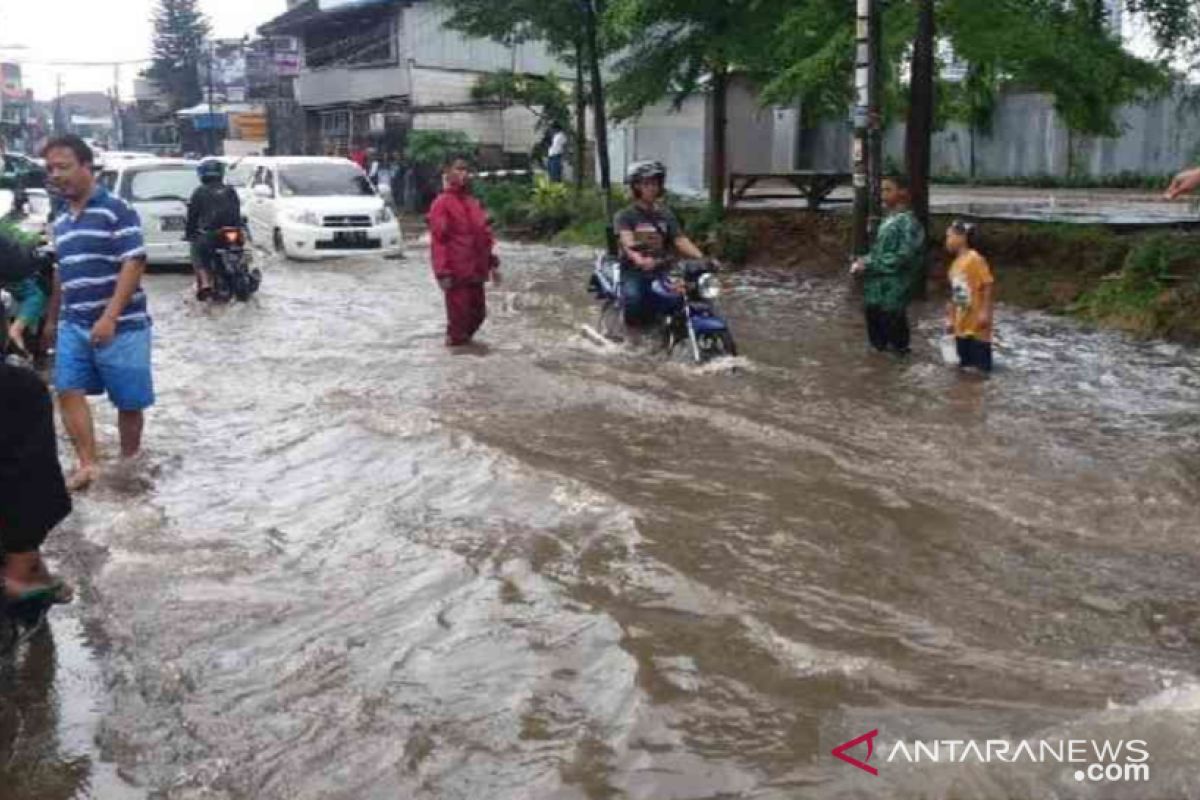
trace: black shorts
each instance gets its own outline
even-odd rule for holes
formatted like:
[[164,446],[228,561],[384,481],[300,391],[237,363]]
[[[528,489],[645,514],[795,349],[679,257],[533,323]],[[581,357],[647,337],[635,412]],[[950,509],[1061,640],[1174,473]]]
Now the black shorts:
[[992,343],[970,338],[956,338],[956,344],[961,367],[975,367],[986,373],[991,373],[993,366]]

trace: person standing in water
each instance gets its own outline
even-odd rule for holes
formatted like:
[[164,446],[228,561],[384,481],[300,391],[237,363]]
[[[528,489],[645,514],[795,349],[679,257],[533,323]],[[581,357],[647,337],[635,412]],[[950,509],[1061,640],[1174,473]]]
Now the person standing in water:
[[446,346],[458,347],[470,344],[486,318],[486,301],[485,284],[489,280],[498,285],[500,281],[499,259],[493,252],[495,241],[484,207],[470,192],[471,166],[466,156],[451,155],[443,166],[443,190],[434,203],[428,215],[434,276],[444,294],[447,317]]
[[92,151],[78,136],[68,135],[51,140],[43,151],[51,181],[69,205],[53,226],[59,266],[48,314],[47,333],[58,341],[54,381],[63,421],[75,447],[80,464],[67,483],[72,491],[85,488],[96,480],[99,472],[95,430],[87,396],[106,393],[117,410],[121,455],[130,459],[140,452],[144,426],[144,411],[155,404],[151,362],[151,322],[142,285],[146,252],[139,215],[127,202],[110,194],[94,177]]
[[889,215],[881,226],[869,255],[852,263],[851,274],[864,276],[865,310],[869,341],[876,350],[907,354],[910,350],[910,329],[907,317],[907,309],[913,297],[916,282],[922,273],[921,266],[925,244],[925,232],[910,208],[910,186],[906,177],[890,176],[883,181],[882,198]]
[[946,249],[955,259],[948,273],[952,295],[946,311],[946,332],[954,334],[960,365],[964,368],[976,368],[988,374],[992,369],[992,341],[994,309],[994,278],[988,262],[976,249],[977,228],[974,224],[956,220],[946,231]]

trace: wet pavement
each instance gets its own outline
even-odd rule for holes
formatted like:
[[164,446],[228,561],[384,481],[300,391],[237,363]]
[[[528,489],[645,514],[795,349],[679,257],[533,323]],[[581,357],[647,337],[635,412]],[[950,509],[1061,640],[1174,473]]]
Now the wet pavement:
[[[1147,344],[1002,307],[995,379],[964,378],[938,361],[938,307],[918,309],[917,353],[906,363],[866,352],[855,300],[842,282],[762,269],[731,276],[725,306],[744,358],[698,369],[595,341],[581,330],[593,317],[584,291],[588,253],[507,245],[506,276],[479,346],[453,355],[444,349],[440,301],[419,247],[405,263],[367,258],[330,264],[268,263],[262,294],[251,306],[203,310],[189,301],[185,276],[150,277],[160,403],[149,418],[147,455],[111,469],[55,538],[51,554],[82,586],[77,606],[55,613],[51,630],[0,663],[0,796],[7,798],[891,798],[1200,798],[1200,769],[1190,743],[1200,729],[1200,555],[1200,353],[1170,344]],[[1151,782],[1125,785],[1077,783],[1062,765],[861,772],[831,757],[830,748],[875,724],[912,738],[949,725],[982,735],[1146,738],[1152,753]],[[114,450],[111,412],[101,413],[105,449]]]

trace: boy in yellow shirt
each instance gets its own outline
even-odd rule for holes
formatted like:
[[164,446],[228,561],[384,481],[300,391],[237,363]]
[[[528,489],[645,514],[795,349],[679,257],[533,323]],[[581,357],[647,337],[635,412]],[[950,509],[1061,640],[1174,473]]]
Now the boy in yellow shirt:
[[946,250],[955,257],[949,272],[951,299],[947,307],[946,330],[955,336],[960,365],[964,367],[975,367],[985,373],[992,371],[992,338],[994,303],[994,279],[988,262],[975,249],[978,228],[973,224],[956,220],[946,231]]

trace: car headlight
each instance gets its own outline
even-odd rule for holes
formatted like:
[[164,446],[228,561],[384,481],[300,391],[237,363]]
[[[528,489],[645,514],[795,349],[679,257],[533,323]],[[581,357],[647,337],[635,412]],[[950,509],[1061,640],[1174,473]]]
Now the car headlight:
[[309,210],[303,210],[299,211],[292,211],[287,216],[290,221],[299,224],[319,227],[321,222],[317,215],[313,212]]
[[700,277],[697,283],[697,292],[702,299],[709,300],[713,300],[719,297],[721,293],[721,286],[718,278],[715,274],[707,273]]
[[389,209],[385,206],[375,213],[374,222],[379,225],[390,223],[394,220]]

